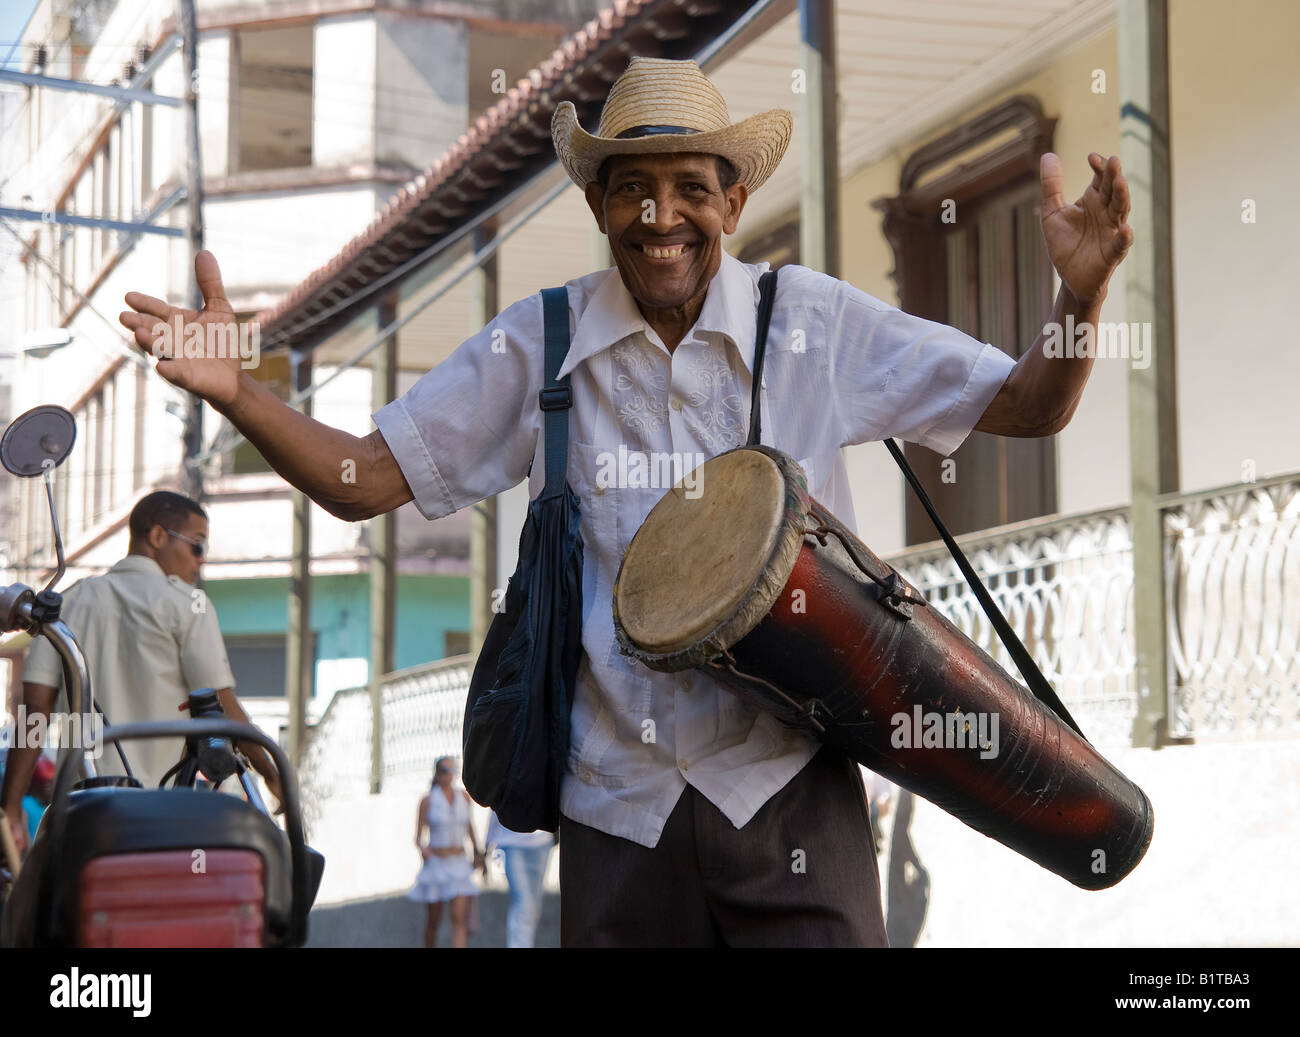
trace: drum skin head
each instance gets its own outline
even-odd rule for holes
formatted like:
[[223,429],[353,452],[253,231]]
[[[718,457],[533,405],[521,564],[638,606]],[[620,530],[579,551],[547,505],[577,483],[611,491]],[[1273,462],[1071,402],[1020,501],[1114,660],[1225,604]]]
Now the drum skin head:
[[667,493],[650,513],[628,546],[614,590],[614,628],[624,651],[658,670],[678,670],[705,663],[746,635],[771,608],[788,579],[803,538],[807,512],[805,481],[801,469],[787,456],[766,448],[740,448],[708,460],[696,474],[696,494],[690,497],[680,484]]

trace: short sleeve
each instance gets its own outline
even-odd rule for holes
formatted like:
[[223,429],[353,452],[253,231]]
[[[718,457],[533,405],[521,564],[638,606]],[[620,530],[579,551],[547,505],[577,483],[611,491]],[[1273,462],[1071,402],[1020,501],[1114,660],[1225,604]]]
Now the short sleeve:
[[181,671],[187,690],[192,691],[204,687],[219,689],[235,686],[235,679],[229,663],[215,608],[205,595],[205,607],[197,615],[197,621],[193,623],[181,647]]
[[61,660],[56,650],[45,636],[33,638],[23,668],[22,681],[50,686],[58,689],[62,683],[62,667]]
[[908,314],[874,298],[844,282],[839,282],[828,313],[831,383],[844,446],[894,437],[923,445],[946,457],[956,450],[974,428],[1016,364],[1009,355],[954,328]]
[[525,478],[536,447],[540,424],[537,396],[543,379],[542,311],[540,294],[515,302],[425,375],[402,396],[374,414],[373,419],[408,482],[419,510],[428,519],[440,518],[514,486]]
[[[48,637],[40,636],[32,639],[24,664],[22,682],[62,688],[64,675],[62,659]],[[84,581],[78,580],[62,591],[61,620],[78,636],[79,628],[77,619],[78,600]]]

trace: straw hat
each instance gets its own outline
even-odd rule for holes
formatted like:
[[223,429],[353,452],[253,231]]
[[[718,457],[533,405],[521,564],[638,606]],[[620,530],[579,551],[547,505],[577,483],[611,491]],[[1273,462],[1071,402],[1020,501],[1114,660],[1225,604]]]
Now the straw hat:
[[595,136],[582,129],[572,102],[560,102],[552,118],[552,134],[556,154],[573,181],[582,188],[595,179],[601,163],[614,154],[693,152],[721,155],[732,163],[740,181],[752,192],[768,179],[783,156],[791,138],[793,118],[789,110],[769,110],[732,125],[724,98],[695,62],[633,57],[625,71],[612,86]]

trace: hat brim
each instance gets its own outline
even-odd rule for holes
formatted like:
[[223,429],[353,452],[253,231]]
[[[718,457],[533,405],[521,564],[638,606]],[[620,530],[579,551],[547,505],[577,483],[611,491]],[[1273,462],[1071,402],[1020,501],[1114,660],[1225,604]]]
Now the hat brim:
[[721,155],[732,164],[741,183],[751,192],[763,184],[775,170],[788,147],[792,135],[793,117],[789,111],[780,109],[763,112],[718,130],[684,134],[662,134],[626,139],[597,137],[582,129],[573,103],[565,101],[558,105],[552,118],[552,137],[557,156],[573,182],[583,189],[596,178],[600,165],[611,155],[662,153],[700,153]]

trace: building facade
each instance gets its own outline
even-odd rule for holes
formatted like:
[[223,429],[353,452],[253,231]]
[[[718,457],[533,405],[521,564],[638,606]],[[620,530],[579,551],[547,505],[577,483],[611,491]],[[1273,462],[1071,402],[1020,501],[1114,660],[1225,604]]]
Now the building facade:
[[[330,258],[406,184],[461,136],[469,124],[594,9],[594,4],[507,2],[475,5],[358,3],[256,2],[200,3],[195,84],[202,173],[204,244],[221,262],[227,293],[240,318],[249,318]],[[45,220],[4,219],[6,293],[15,296],[15,414],[37,404],[60,403],[77,415],[79,445],[55,481],[71,580],[107,568],[127,551],[126,517],[135,501],[150,489],[182,486],[184,399],[129,350],[116,318],[128,289],[183,302],[193,281],[186,238],[57,223],[64,215],[183,229],[186,189],[183,108],[93,95],[42,83],[5,94],[5,207],[47,214]],[[241,695],[257,699],[250,708],[271,725],[285,716],[286,618],[293,522],[291,492],[249,445],[206,458],[203,499],[212,523],[204,588],[218,610]],[[23,72],[56,80],[126,87],[178,99],[186,94],[175,3],[41,1],[30,20],[20,50]],[[463,515],[431,526],[407,508],[397,520],[399,621],[393,633],[395,666],[409,666],[466,651],[468,639],[469,526]],[[310,542],[315,595],[310,652],[314,713],[334,690],[369,679],[367,527],[340,522],[316,508]],[[43,489],[9,480],[4,489],[18,517],[6,530],[8,577],[33,583],[53,562]],[[363,434],[370,428],[371,372],[344,370],[312,402],[321,420]],[[249,369],[282,397],[291,394],[288,352],[269,348]],[[205,447],[230,435],[219,415],[204,407]],[[69,343],[42,356],[21,346],[66,331]],[[320,358],[317,379],[334,373],[327,358]]]

